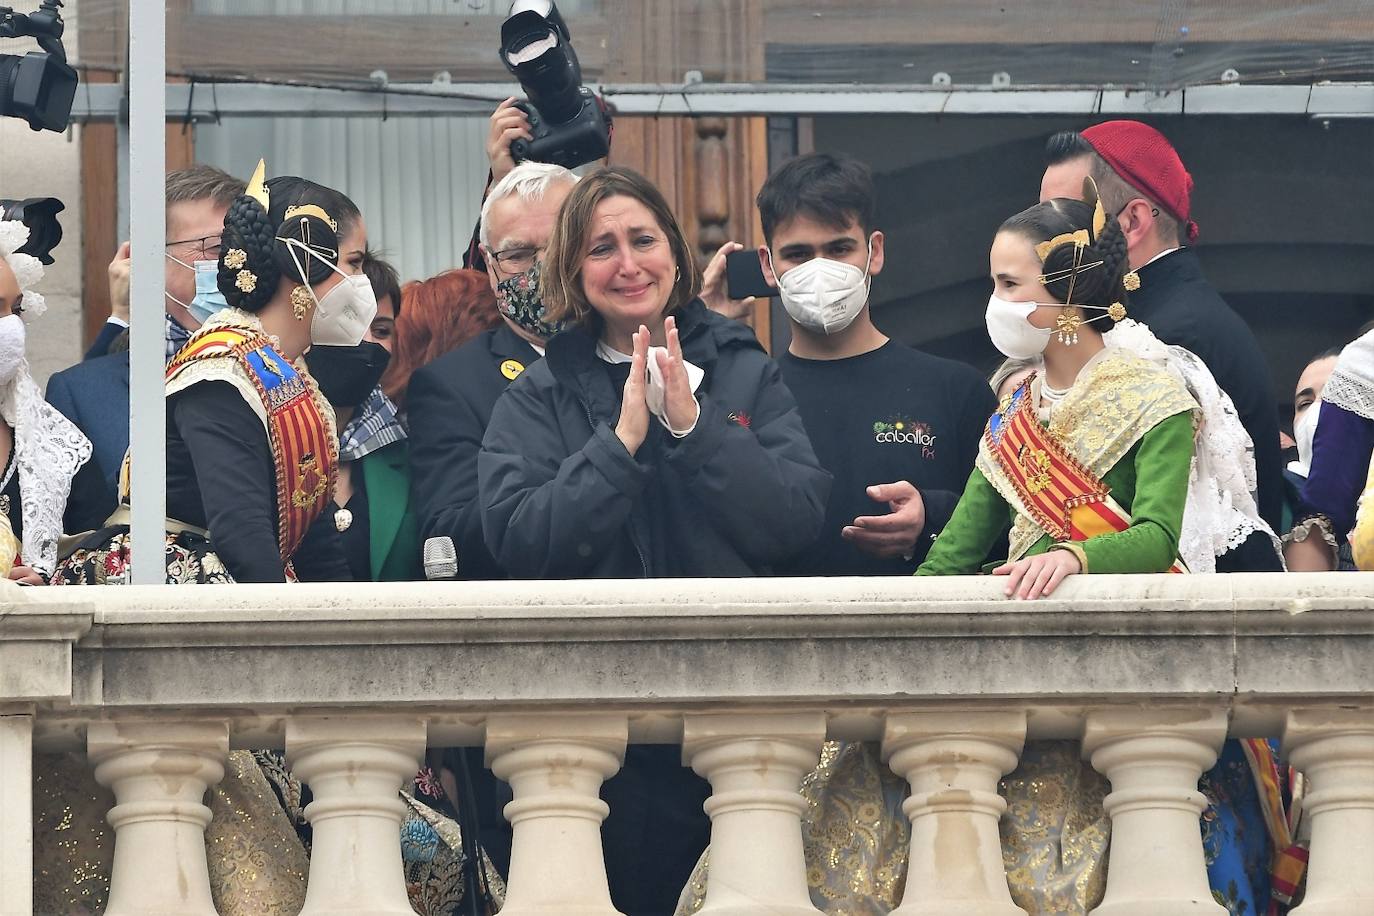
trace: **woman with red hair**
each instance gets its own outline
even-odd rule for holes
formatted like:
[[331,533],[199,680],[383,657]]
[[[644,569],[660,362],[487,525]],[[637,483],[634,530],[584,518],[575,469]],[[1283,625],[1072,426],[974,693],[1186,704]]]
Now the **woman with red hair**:
[[391,362],[381,382],[385,394],[404,411],[406,389],[414,371],[467,342],[479,334],[501,323],[495,299],[485,272],[467,269],[448,270],[428,280],[408,282],[402,289]]

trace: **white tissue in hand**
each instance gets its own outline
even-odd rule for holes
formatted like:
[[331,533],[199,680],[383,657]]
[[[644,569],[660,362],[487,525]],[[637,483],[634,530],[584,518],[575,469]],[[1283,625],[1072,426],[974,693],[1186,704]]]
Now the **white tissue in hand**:
[[[667,425],[666,406],[666,391],[664,378],[658,359],[660,353],[667,355],[668,351],[665,347],[651,346],[647,355],[647,370],[646,403],[650,411]],[[693,364],[684,360],[683,364],[686,371],[691,390],[694,394],[704,377],[704,371]]]

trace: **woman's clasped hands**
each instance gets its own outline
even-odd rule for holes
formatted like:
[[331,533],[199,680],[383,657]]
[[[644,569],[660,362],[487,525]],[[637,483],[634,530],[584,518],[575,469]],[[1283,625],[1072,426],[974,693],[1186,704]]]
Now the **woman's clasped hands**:
[[635,455],[648,433],[650,414],[650,384],[648,362],[651,356],[655,358],[662,381],[663,397],[662,416],[670,430],[680,436],[692,429],[698,417],[699,409],[687,372],[675,319],[669,316],[665,322],[666,348],[651,350],[649,329],[642,324],[634,334],[630,371],[623,391],[621,409],[615,433],[630,454]]

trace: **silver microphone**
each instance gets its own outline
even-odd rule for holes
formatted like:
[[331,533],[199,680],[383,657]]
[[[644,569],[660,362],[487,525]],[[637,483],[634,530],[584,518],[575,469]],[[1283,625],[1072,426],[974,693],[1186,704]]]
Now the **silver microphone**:
[[458,560],[453,538],[446,536],[426,538],[423,547],[423,564],[426,580],[447,580],[456,579],[458,572]]

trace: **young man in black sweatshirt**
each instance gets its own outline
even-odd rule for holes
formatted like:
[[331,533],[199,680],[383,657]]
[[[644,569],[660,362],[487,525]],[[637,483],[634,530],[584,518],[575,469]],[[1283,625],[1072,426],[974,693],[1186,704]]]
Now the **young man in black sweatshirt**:
[[910,574],[923,559],[932,540],[950,518],[972,468],[983,427],[996,402],[987,382],[968,365],[926,354],[885,337],[872,323],[868,303],[871,277],[881,272],[885,257],[883,232],[874,229],[875,195],[870,169],[856,159],[812,153],[788,161],[769,178],[757,198],[767,246],[758,249],[766,279],[775,281],[791,321],[792,339],[788,352],[777,357],[784,380],[793,393],[819,461],[834,478],[822,534],[811,547],[778,570],[779,574],[804,575]]

